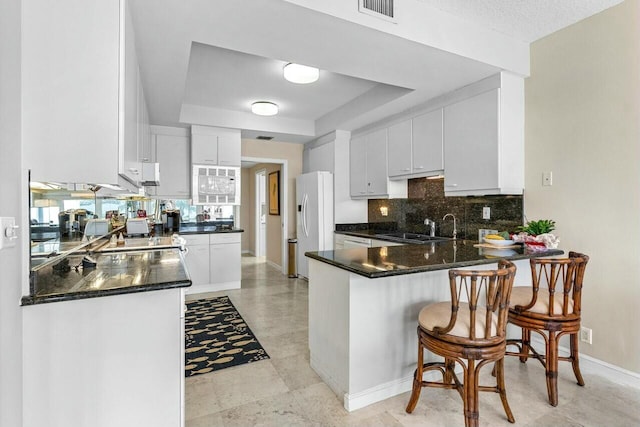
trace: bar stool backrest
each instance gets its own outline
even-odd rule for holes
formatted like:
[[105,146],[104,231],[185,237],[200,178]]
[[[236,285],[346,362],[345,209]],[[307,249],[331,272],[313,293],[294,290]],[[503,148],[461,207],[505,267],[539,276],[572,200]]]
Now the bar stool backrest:
[[[514,310],[519,313],[527,311],[530,316],[534,317],[555,318],[565,320],[579,319],[581,312],[581,299],[584,273],[590,257],[586,255],[571,251],[568,258],[554,259],[532,258],[530,262],[532,278],[532,299],[527,305],[515,305]],[[539,309],[530,310],[534,307],[544,306],[547,313],[539,313]],[[543,297],[548,301],[537,301]]]
[[[450,322],[446,327],[433,329],[437,334],[447,334],[458,321],[463,322],[469,326],[469,336],[460,341],[474,341],[478,344],[487,345],[504,340],[508,315],[509,301],[516,270],[514,263],[500,259],[497,270],[478,271],[474,270],[450,270],[449,275],[452,307]],[[461,302],[464,304],[466,298],[469,310],[459,310]],[[469,319],[458,318],[459,315],[469,316]]]

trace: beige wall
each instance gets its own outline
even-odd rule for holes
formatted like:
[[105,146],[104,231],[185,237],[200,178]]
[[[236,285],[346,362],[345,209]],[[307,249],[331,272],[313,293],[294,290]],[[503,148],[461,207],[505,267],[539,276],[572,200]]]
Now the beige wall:
[[[298,144],[242,139],[242,158],[256,158],[286,160],[288,177],[285,183],[284,175],[281,171],[281,194],[287,191],[287,206],[281,205],[281,214],[285,208],[288,216],[287,237],[296,237],[295,192],[295,178],[302,173],[302,166],[303,144]],[[282,267],[282,245],[287,243],[282,241],[281,231],[283,216],[267,215],[267,242],[266,253],[267,260]],[[249,222],[253,221],[253,211],[255,202],[253,173],[259,169],[266,169],[268,182],[268,173],[280,169],[280,165],[272,164],[256,165],[246,181],[249,181],[250,191],[250,198],[248,202],[251,207]],[[248,250],[253,250],[254,244],[254,230],[251,226],[251,236],[247,236]]]
[[[596,358],[635,372],[640,372],[640,335],[637,328],[640,323],[640,251],[636,240],[640,234],[640,6],[640,0],[627,0],[622,4],[533,43],[531,47],[531,77],[526,80],[526,154],[525,213],[528,219],[553,218],[556,222],[562,248],[587,253],[591,258],[585,277],[582,325],[593,329],[593,345],[581,344],[581,351]],[[541,186],[543,171],[553,171],[553,184],[550,188]]]
[[251,210],[253,206],[253,201],[255,196],[251,194],[250,180],[254,179],[248,168],[243,168],[241,171],[241,194],[240,217],[240,227],[245,231],[242,234],[241,245],[241,249],[243,252],[248,251],[253,251],[253,240],[254,226],[253,213]]

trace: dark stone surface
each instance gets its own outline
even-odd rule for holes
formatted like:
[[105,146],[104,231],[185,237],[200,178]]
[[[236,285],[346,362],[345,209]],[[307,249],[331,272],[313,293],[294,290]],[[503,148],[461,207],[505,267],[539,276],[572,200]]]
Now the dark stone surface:
[[[348,232],[359,232],[370,233],[374,228],[371,223],[349,223],[345,224],[335,224],[335,231],[340,232],[346,232],[343,234],[348,234]],[[397,230],[397,222],[376,222],[375,225],[375,230],[386,231],[393,231]]]
[[[224,228],[217,225],[209,224],[204,224],[191,223],[187,224],[181,224],[180,229],[177,233],[186,235],[191,234],[202,234],[225,233],[241,233],[245,231],[243,229],[235,228]],[[165,235],[170,235],[174,233],[165,233]]]
[[74,268],[82,263],[83,254],[70,255],[64,259],[69,261],[70,271],[55,269],[55,265],[47,266],[32,273],[31,284],[31,295],[22,298],[22,305],[29,305],[140,292],[191,286],[191,281],[185,267],[182,255],[177,248],[166,249],[124,252],[116,253],[94,253],[93,258],[98,262],[95,268]]
[[307,252],[305,256],[318,260],[369,278],[376,278],[455,268],[494,263],[501,258],[512,260],[558,255],[562,255],[564,251],[556,249],[550,249],[535,252],[523,246],[511,249],[491,249],[474,247],[477,241],[461,240],[451,240],[418,245],[414,244],[396,246],[369,248],[356,248],[333,251]]
[[[424,219],[428,218],[436,222],[436,235],[451,237],[453,230],[453,221],[450,217],[443,221],[444,214],[450,213],[454,214],[457,220],[458,238],[477,240],[478,229],[483,228],[514,232],[518,226],[523,225],[523,196],[488,196],[444,197],[444,179],[430,179],[420,178],[408,180],[408,199],[372,199],[368,201],[368,219],[370,228],[378,228],[376,223],[397,223],[397,229],[410,232],[421,233],[427,233],[427,228],[424,224]],[[482,220],[482,209],[485,205],[491,208],[491,220]],[[379,209],[384,206],[388,208],[388,216],[382,216]]]

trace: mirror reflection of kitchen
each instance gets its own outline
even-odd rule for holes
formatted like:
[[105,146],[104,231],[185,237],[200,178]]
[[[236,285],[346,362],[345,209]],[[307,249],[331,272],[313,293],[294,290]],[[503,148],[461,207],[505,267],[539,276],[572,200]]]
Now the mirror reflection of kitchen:
[[[190,200],[156,200],[142,195],[104,186],[88,184],[67,184],[44,182],[30,182],[30,227],[31,249],[31,269],[35,268],[51,257],[74,250],[89,240],[102,237],[114,231],[126,233],[128,220],[135,219],[137,236],[148,236],[156,231],[167,233],[179,232],[180,226],[216,224],[219,228],[234,228],[237,217],[237,206],[193,206]],[[166,229],[166,218],[171,218],[177,222]]]

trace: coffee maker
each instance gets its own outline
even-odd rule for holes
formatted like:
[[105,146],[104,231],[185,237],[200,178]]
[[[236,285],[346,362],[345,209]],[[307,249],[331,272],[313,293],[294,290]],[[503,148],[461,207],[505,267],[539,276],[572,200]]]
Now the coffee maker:
[[180,210],[166,210],[162,216],[163,222],[163,227],[165,232],[178,232],[180,225]]

